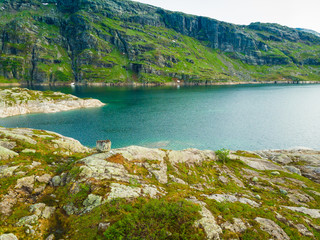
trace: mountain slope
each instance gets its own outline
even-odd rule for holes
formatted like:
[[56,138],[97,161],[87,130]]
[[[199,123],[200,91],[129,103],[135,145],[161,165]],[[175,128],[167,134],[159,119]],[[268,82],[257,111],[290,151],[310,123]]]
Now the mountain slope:
[[0,55],[0,82],[54,83],[75,81],[80,82],[167,82],[179,80],[189,82],[244,81],[276,81],[319,80],[320,72],[320,38],[312,34],[274,24],[253,23],[248,26],[239,26],[218,21],[213,19],[172,12],[151,6],[130,1],[110,0],[45,0],[41,1],[1,0],[0,5]]
[[320,37],[320,33],[316,31],[309,29],[302,28],[298,28],[296,29],[302,31],[313,34],[319,37]]

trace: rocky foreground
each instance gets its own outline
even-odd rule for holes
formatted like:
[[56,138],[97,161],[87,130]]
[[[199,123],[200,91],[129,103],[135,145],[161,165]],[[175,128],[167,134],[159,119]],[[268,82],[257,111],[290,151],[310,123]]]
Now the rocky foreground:
[[6,89],[0,90],[0,118],[24,114],[33,113],[51,113],[65,111],[82,108],[100,107],[106,105],[99,100],[93,99],[81,99],[75,96],[68,94],[64,94],[59,92],[43,91],[45,92],[29,90],[24,88],[12,88],[10,89]]
[[52,132],[27,129],[12,129],[0,128],[0,240],[18,239],[205,239],[320,239],[320,151],[301,149],[251,152],[243,151],[231,152],[226,158],[214,151],[202,151],[194,149],[179,151],[146,148],[134,146],[99,153],[94,149],[85,148],[77,141]]

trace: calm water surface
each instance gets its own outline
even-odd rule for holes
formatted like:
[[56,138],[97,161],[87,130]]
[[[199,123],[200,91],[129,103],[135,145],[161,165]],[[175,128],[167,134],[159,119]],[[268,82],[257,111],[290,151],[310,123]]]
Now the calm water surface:
[[84,109],[58,113],[44,114],[33,114],[0,119],[0,125],[7,127],[25,127],[49,130],[77,139],[85,145],[94,146],[96,140],[110,139],[114,147],[121,147],[129,145],[138,145],[171,149],[182,149],[192,147],[202,149],[218,149],[222,148],[254,150],[265,149],[281,149],[302,146],[320,149],[320,85],[246,85],[238,86],[164,87],[142,88],[119,87],[115,88],[107,87],[37,87],[38,90],[51,90],[74,94],[79,97],[90,97],[99,99],[108,105],[102,108]]

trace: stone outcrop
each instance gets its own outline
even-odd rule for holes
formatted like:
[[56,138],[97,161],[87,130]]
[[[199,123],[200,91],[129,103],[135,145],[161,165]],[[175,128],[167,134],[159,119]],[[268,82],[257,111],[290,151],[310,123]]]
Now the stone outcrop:
[[289,236],[273,221],[272,220],[258,217],[255,220],[260,224],[261,230],[268,232],[274,239],[281,240],[290,240]]
[[78,141],[74,139],[66,137],[62,137],[59,139],[52,140],[52,142],[54,146],[54,148],[59,149],[64,149],[64,151],[69,152],[70,152],[84,153],[92,151],[90,149],[84,146]]
[[273,162],[280,164],[285,165],[284,167],[289,171],[309,178],[316,182],[320,183],[320,157],[319,152],[311,149],[299,148],[298,149],[284,150],[273,150],[257,151],[257,154],[261,155],[261,156],[270,160]]
[[[52,132],[27,129],[12,129],[0,128],[0,141],[11,143],[1,146],[15,153],[11,158],[0,159],[0,235],[2,239],[61,239],[80,239],[87,236],[99,238],[109,236],[118,237],[128,227],[154,226],[164,219],[168,221],[168,228],[163,236],[185,236],[179,230],[187,230],[200,239],[233,239],[242,238],[281,239],[298,238],[314,239],[318,236],[320,212],[319,200],[320,194],[317,171],[319,167],[320,152],[310,149],[268,150],[252,152],[240,151],[231,151],[223,162],[219,160],[218,153],[208,150],[187,149],[178,151],[131,146],[102,152],[84,147],[77,141]],[[179,229],[175,229],[171,226],[176,220],[172,211],[191,219],[187,224],[178,224]],[[144,232],[138,238],[150,237]]]
[[18,239],[14,234],[10,233],[8,234],[4,234],[0,235],[0,240],[18,240]]
[[187,149],[183,151],[170,151],[168,155],[169,161],[173,164],[181,163],[194,164],[201,164],[201,162],[202,162],[209,159],[215,159],[215,155],[214,151],[200,151],[196,149]]
[[34,137],[35,135],[32,129],[23,129],[22,128],[18,129],[8,129],[1,127],[0,128],[0,132],[5,138],[9,138],[15,141],[21,141],[26,142],[32,145],[36,145],[37,143],[37,141],[33,139],[33,135]]
[[208,240],[218,240],[220,239],[220,235],[222,232],[222,230],[220,226],[218,225],[216,220],[212,213],[206,208],[206,204],[203,202],[198,200],[194,197],[187,199],[187,200],[197,204],[201,206],[201,209],[200,214],[202,217],[201,219],[196,222],[195,221],[195,226],[203,228],[206,234]]
[[308,215],[313,218],[320,218],[320,209],[311,209],[303,207],[292,207],[286,206],[284,207],[290,210],[303,213]]
[[83,203],[84,207],[84,211],[83,211],[84,213],[89,212],[96,207],[100,206],[102,203],[102,197],[97,195],[91,194],[89,195],[88,196]]
[[4,147],[1,147],[0,145],[0,160],[6,160],[10,158],[12,158],[18,155],[19,154],[15,152],[10,150],[11,149],[8,149]]
[[141,196],[156,198],[164,194],[158,190],[156,186],[142,185],[142,187],[138,187],[122,185],[122,184],[113,183],[110,187],[111,187],[111,192],[108,194],[107,199],[109,201],[120,198],[131,199],[137,198]]
[[244,221],[239,218],[233,218],[233,223],[228,222],[228,221],[223,224],[222,225],[223,229],[225,229],[235,233],[240,233],[246,231],[250,225],[245,223]]
[[28,176],[30,177],[25,177],[18,179],[17,183],[15,187],[15,188],[27,191],[27,192],[32,193],[34,188],[35,176]]
[[244,204],[248,204],[252,206],[253,207],[259,207],[260,205],[254,201],[247,198],[234,196],[233,195],[223,194],[214,194],[210,195],[202,195],[209,199],[213,199],[219,202],[230,202],[234,203],[235,202],[239,202]]
[[71,110],[75,109],[84,108],[101,107],[105,105],[105,104],[98,100],[94,99],[81,99],[74,96],[61,93],[57,92],[48,92],[34,91],[26,89],[18,88],[13,88],[11,89],[0,90],[0,118],[8,117],[18,115],[33,113],[52,113]]

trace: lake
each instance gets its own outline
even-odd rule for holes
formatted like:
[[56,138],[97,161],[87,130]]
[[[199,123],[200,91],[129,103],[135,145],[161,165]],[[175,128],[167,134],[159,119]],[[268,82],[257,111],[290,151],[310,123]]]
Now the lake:
[[240,85],[235,86],[202,86],[182,87],[102,87],[34,87],[38,90],[52,90],[70,93],[79,97],[88,97],[97,98],[108,105],[101,108],[75,110],[67,112],[44,114],[33,114],[0,119],[0,125],[6,127],[24,127],[49,130],[77,139],[83,144],[89,146],[95,146],[96,140],[111,139],[113,148],[134,145],[172,149],[196,148],[201,149],[215,149],[225,148],[235,150],[285,149],[300,146],[320,149],[320,85]]

